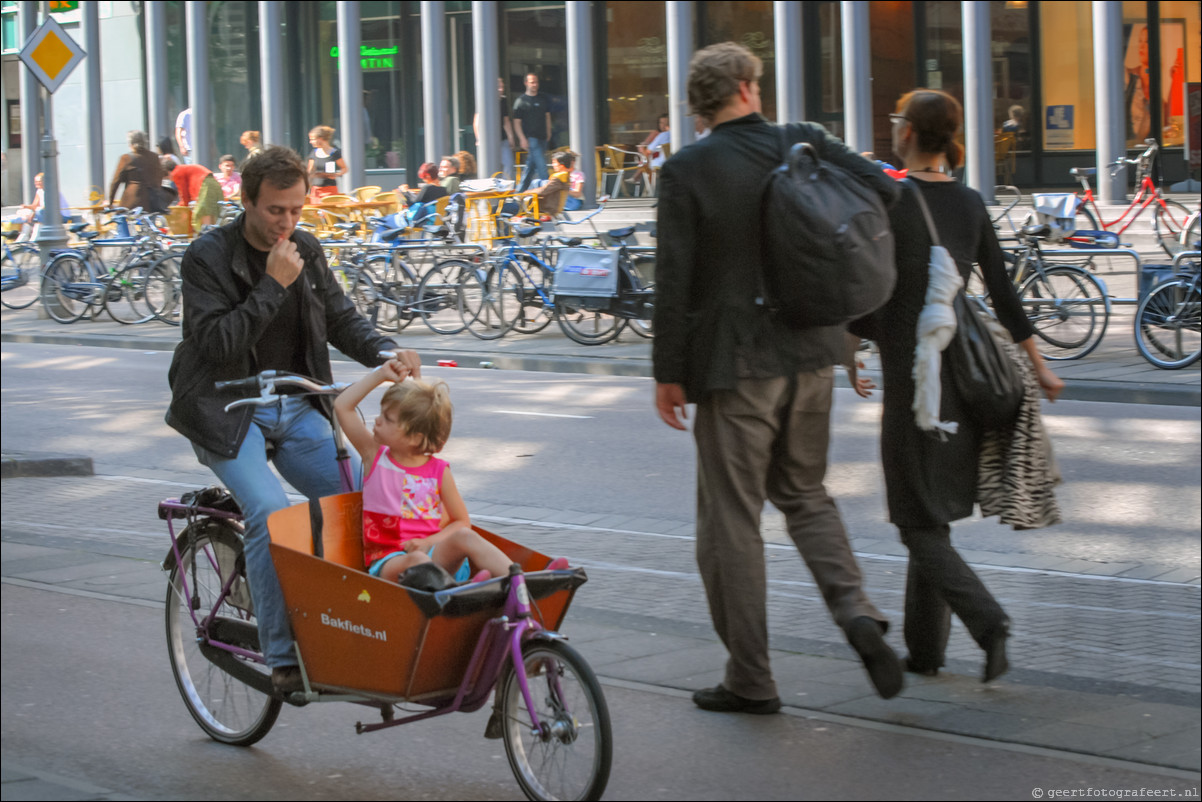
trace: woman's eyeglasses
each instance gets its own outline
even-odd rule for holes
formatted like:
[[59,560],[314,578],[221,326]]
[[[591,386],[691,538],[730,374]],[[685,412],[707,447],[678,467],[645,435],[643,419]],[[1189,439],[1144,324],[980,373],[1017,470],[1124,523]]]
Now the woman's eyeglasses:
[[900,114],[893,113],[888,115],[890,122],[895,125],[900,122],[907,121],[909,120],[904,115]]

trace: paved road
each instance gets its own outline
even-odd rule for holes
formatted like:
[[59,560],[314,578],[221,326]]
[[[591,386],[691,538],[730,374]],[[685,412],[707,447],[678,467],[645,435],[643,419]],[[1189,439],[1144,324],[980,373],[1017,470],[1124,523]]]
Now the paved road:
[[[775,665],[787,706],[820,721],[906,727],[912,738],[951,734],[1197,772],[1199,764],[1198,423],[1196,409],[1078,403],[1061,403],[1049,410],[1068,483],[1061,494],[1068,523],[1043,533],[1013,533],[983,521],[960,526],[972,560],[1016,619],[1012,673],[993,688],[978,685],[979,654],[961,630],[954,632],[947,677],[911,680],[901,698],[887,703],[875,698],[822,607],[808,576],[769,514],[770,608]],[[713,638],[691,554],[691,448],[687,438],[653,421],[645,380],[447,370],[459,411],[451,456],[475,517],[503,534],[586,566],[593,580],[581,590],[567,628],[611,686],[666,697],[671,714],[644,700],[630,707],[692,734],[696,723],[674,718],[688,690],[719,679],[723,654]],[[93,479],[5,479],[0,509],[6,590],[56,590],[160,603],[163,579],[154,566],[166,548],[153,508],[157,500],[209,480],[184,443],[162,425],[164,354],[7,344],[3,350],[4,450],[85,451],[97,461]],[[895,537],[884,523],[875,458],[875,408],[839,393],[833,487],[848,515],[873,597],[899,620],[904,567]],[[4,683],[13,673],[28,649],[4,646]],[[7,760],[10,695],[4,690]],[[340,378],[352,377],[358,369],[339,364]],[[751,796],[719,783],[724,796]],[[665,737],[653,728],[652,755]],[[651,774],[635,774],[643,791]],[[663,466],[631,472],[630,465]]]

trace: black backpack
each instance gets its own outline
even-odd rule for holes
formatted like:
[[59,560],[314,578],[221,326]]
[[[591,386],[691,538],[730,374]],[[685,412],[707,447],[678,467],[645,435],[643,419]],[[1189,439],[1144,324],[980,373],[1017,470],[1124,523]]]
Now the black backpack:
[[[894,240],[886,208],[878,193],[852,173],[820,159],[815,148],[805,141],[788,148],[783,163],[770,174],[762,198],[764,303],[789,327],[798,329],[845,324],[875,311],[890,298],[895,283]],[[782,127],[782,151],[788,144]]]

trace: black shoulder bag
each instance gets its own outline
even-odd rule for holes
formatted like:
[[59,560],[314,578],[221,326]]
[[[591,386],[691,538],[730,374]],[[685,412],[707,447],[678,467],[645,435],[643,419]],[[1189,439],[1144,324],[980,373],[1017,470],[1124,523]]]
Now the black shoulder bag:
[[[963,404],[965,414],[986,429],[1002,428],[1014,423],[1024,394],[1023,379],[1011,356],[1001,346],[990,329],[992,321],[986,321],[982,316],[991,315],[978,299],[969,299],[962,290],[956,294],[953,304],[956,321],[956,333],[943,353],[944,360],[948,363],[954,385]],[[914,192],[927,224],[933,246],[938,246],[940,242],[932,217],[919,188],[914,186]]]

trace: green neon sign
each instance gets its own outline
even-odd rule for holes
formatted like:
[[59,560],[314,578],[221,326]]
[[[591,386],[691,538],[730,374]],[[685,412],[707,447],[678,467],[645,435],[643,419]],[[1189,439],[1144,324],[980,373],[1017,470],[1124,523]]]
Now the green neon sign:
[[[396,57],[399,52],[399,47],[394,45],[384,46],[360,45],[360,52],[361,68],[365,71],[391,70],[396,68]],[[340,56],[340,48],[334,45],[330,51],[329,56],[337,60]]]

